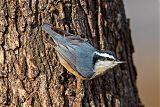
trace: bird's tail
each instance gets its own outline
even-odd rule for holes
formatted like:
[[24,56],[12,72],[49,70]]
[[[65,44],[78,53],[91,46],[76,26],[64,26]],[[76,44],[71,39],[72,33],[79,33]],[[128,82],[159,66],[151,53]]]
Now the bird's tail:
[[46,23],[45,22],[42,26],[42,27],[45,31],[47,33],[51,36],[55,43],[58,42],[64,42],[65,40],[63,36],[61,34],[57,33],[56,29],[51,26],[50,24]]

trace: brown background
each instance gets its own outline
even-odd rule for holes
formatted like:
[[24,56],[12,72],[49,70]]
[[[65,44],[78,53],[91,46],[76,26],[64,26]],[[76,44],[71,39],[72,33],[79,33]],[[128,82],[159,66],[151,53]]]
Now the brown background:
[[134,59],[138,74],[138,80],[137,80],[139,91],[140,96],[142,101],[145,105],[147,107],[160,107],[158,104],[160,100],[158,96],[160,96],[159,91],[160,86],[159,88],[160,81],[158,81],[159,73],[158,69],[159,63],[158,64],[159,54],[158,55],[160,47],[159,49],[160,44],[158,44],[159,35],[158,31],[159,29],[158,16],[159,12],[158,8],[158,4],[160,4],[160,1],[156,0],[124,0],[126,13],[127,17],[131,19],[131,27],[133,43],[135,48]]

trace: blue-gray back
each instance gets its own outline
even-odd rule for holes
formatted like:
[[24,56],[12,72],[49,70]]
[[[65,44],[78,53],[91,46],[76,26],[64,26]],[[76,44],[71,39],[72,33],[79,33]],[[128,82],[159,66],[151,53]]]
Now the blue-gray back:
[[93,53],[97,50],[85,40],[77,36],[73,36],[72,34],[69,36],[67,36],[65,37],[60,34],[59,34],[52,30],[51,26],[47,24],[44,24],[43,27],[46,32],[51,35],[51,36],[56,44],[57,45],[56,50],[69,64],[70,66],[71,64],[72,68],[79,72],[82,76],[86,77],[90,77],[94,74],[93,67]]
[[91,77],[94,73],[93,68],[94,70],[93,65],[93,58],[94,52],[97,50],[87,42],[85,43],[79,44],[81,45],[77,48],[76,53],[77,53],[76,56],[77,60],[76,58],[77,70],[80,71],[83,76]]

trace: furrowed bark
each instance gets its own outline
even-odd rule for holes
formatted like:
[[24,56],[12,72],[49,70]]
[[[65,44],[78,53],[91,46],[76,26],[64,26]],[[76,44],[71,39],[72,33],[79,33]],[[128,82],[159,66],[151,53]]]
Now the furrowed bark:
[[[134,51],[131,35],[129,21],[126,17],[122,0],[112,0],[114,1],[106,0],[61,0],[63,1],[55,0],[1,0],[0,3],[0,88],[0,106],[22,106],[27,107],[31,106],[36,107],[53,107],[51,106],[60,107],[100,107],[136,107],[143,106],[139,98],[136,82],[136,78],[137,76],[135,67],[133,62],[132,55]],[[93,46],[99,49],[104,50],[108,49],[115,52],[118,59],[126,61],[127,63],[116,67],[108,71],[105,75],[89,81],[83,81],[71,74],[60,64],[54,49],[54,47],[44,41],[43,38],[46,34],[40,26],[45,22],[52,23],[55,27],[63,29],[69,32],[88,39]]]

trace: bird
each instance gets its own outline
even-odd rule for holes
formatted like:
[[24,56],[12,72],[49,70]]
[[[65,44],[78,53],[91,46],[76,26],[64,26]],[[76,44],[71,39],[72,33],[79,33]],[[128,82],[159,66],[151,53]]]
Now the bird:
[[115,56],[114,52],[108,50],[106,51],[101,51],[92,46],[86,39],[82,38],[81,37],[70,33],[59,28],[52,27],[52,25],[47,23],[43,23],[42,27],[47,34],[49,34],[50,38],[54,41],[46,40],[47,41],[53,45],[55,45],[55,51],[57,54],[59,60],[62,65],[65,68],[74,75],[79,78],[83,80],[90,80],[105,74],[108,70],[113,68],[114,67],[119,64],[124,63],[124,61],[119,61]]

